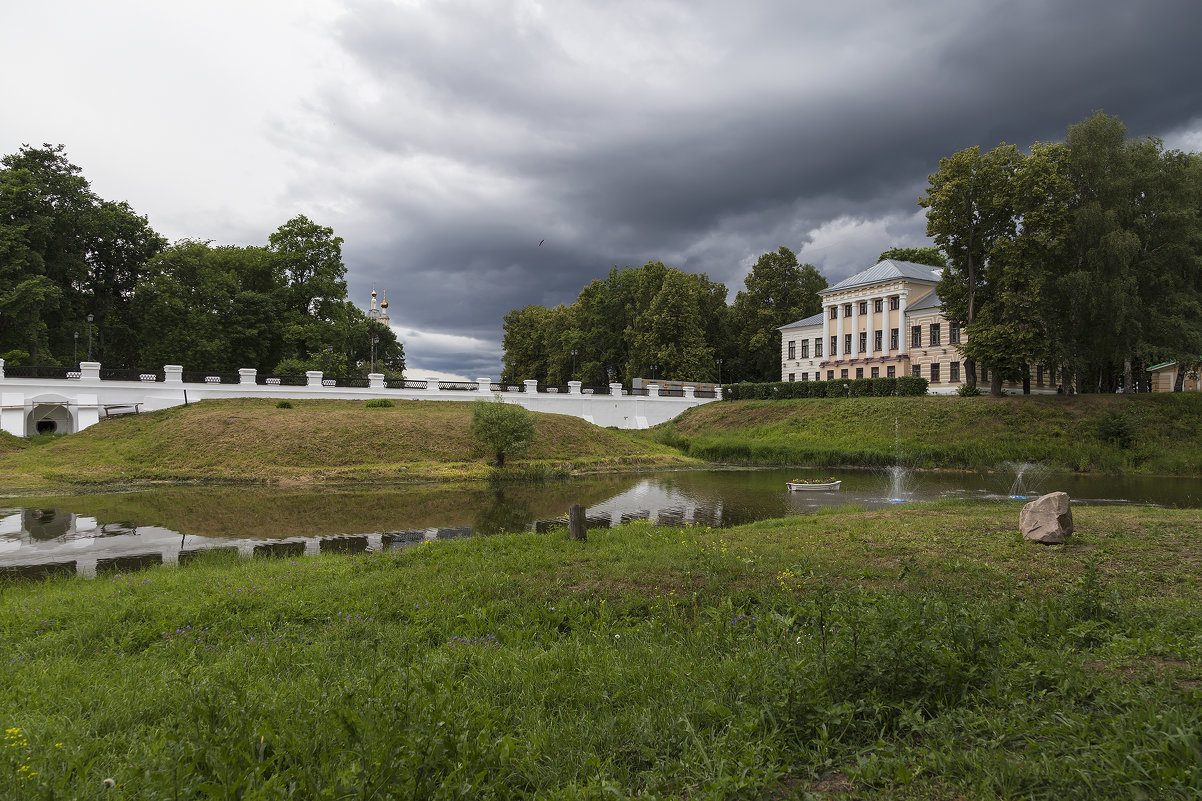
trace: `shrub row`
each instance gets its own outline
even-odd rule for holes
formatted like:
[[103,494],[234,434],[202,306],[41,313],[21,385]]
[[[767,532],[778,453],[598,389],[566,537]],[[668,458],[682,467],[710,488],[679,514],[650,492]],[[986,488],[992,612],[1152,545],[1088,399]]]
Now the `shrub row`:
[[928,380],[920,377],[905,376],[896,378],[877,378],[837,379],[825,381],[742,383],[723,387],[723,400],[729,400],[809,398],[826,397],[915,396],[928,394]]

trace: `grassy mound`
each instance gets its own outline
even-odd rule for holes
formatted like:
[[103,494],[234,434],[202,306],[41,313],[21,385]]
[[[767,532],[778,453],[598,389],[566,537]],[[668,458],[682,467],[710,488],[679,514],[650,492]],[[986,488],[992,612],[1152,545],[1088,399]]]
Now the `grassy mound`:
[[[260,481],[301,482],[351,480],[392,481],[455,477],[478,478],[488,475],[487,455],[475,450],[469,431],[473,405],[461,402],[398,402],[393,408],[366,408],[364,402],[296,400],[293,408],[277,408],[273,400],[236,399],[207,401],[141,415],[130,415],[108,420],[75,435],[54,438],[0,458],[0,487],[21,488],[48,485],[81,485],[163,480]],[[512,471],[615,469],[627,465],[662,465],[687,461],[675,451],[660,444],[595,426],[572,416],[539,414],[534,445]]]
[[923,799],[1196,798],[1202,789],[1198,734],[1202,729],[1202,626],[1196,510],[1090,507],[1074,509],[1077,532],[1068,546],[1038,547],[1016,537],[1017,505],[943,505],[781,519],[728,530],[627,525],[571,542],[565,535],[503,534],[356,557],[212,562],[124,575],[0,586],[0,653],[4,654],[0,798],[587,798],[792,799],[833,797]]
[[994,468],[1008,461],[1030,461],[1065,470],[1191,475],[1202,473],[1202,393],[1171,394],[980,397],[851,398],[721,402],[696,407],[656,431],[657,438],[703,460],[737,463],[843,465],[891,465],[899,450],[905,463],[921,467],[964,468]]

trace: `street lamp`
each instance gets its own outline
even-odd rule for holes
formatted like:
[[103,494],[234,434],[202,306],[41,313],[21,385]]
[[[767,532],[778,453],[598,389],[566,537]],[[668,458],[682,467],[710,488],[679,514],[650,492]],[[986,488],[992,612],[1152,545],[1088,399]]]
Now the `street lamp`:
[[716,360],[718,371],[718,385],[720,386],[722,385],[721,372],[721,367],[723,362],[723,358],[717,358]]
[[571,348],[572,362],[572,379],[576,379],[576,359],[578,352],[578,348]]
[[327,354],[327,368],[328,370],[327,375],[332,374],[332,358],[333,346],[329,344],[326,348]]
[[88,361],[92,362],[92,326],[94,315],[90,313],[86,316],[88,324]]
[[652,374],[651,377],[654,380],[656,377],[656,373],[658,366],[654,364],[650,365],[651,371]]
[[78,369],[79,362],[78,357],[78,345],[79,333],[77,329],[74,333],[74,342],[73,361]]
[[376,373],[376,345],[378,341],[378,335],[373,332],[370,339],[371,347],[371,373]]

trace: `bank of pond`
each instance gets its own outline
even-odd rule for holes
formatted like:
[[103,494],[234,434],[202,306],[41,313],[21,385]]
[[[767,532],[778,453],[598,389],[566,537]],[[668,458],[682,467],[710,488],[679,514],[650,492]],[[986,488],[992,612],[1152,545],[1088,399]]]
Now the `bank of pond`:
[[953,500],[1003,502],[1016,506],[1046,491],[1067,491],[1077,505],[1153,505],[1188,508],[1202,505],[1202,487],[1195,478],[1058,474],[1034,464],[1019,462],[988,473],[926,471],[897,468],[838,471],[838,491],[788,492],[790,481],[829,478],[827,474],[798,468],[698,470],[592,476],[536,483],[474,483],[363,487],[329,487],[319,490],[262,487],[164,487],[134,492],[0,500],[0,576],[123,572],[142,565],[185,563],[215,548],[246,556],[296,556],[335,552],[372,552],[409,547],[425,541],[523,531],[547,532],[564,526],[569,505],[585,505],[587,526],[604,529],[639,519],[666,526],[697,525],[718,528],[844,508],[873,509],[906,502]]

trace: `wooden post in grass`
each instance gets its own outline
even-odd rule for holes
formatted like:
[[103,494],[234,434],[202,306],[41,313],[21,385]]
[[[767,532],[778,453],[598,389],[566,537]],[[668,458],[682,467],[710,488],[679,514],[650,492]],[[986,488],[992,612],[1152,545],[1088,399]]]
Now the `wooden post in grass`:
[[585,515],[585,506],[578,504],[572,504],[569,509],[569,538],[582,541],[586,540]]

